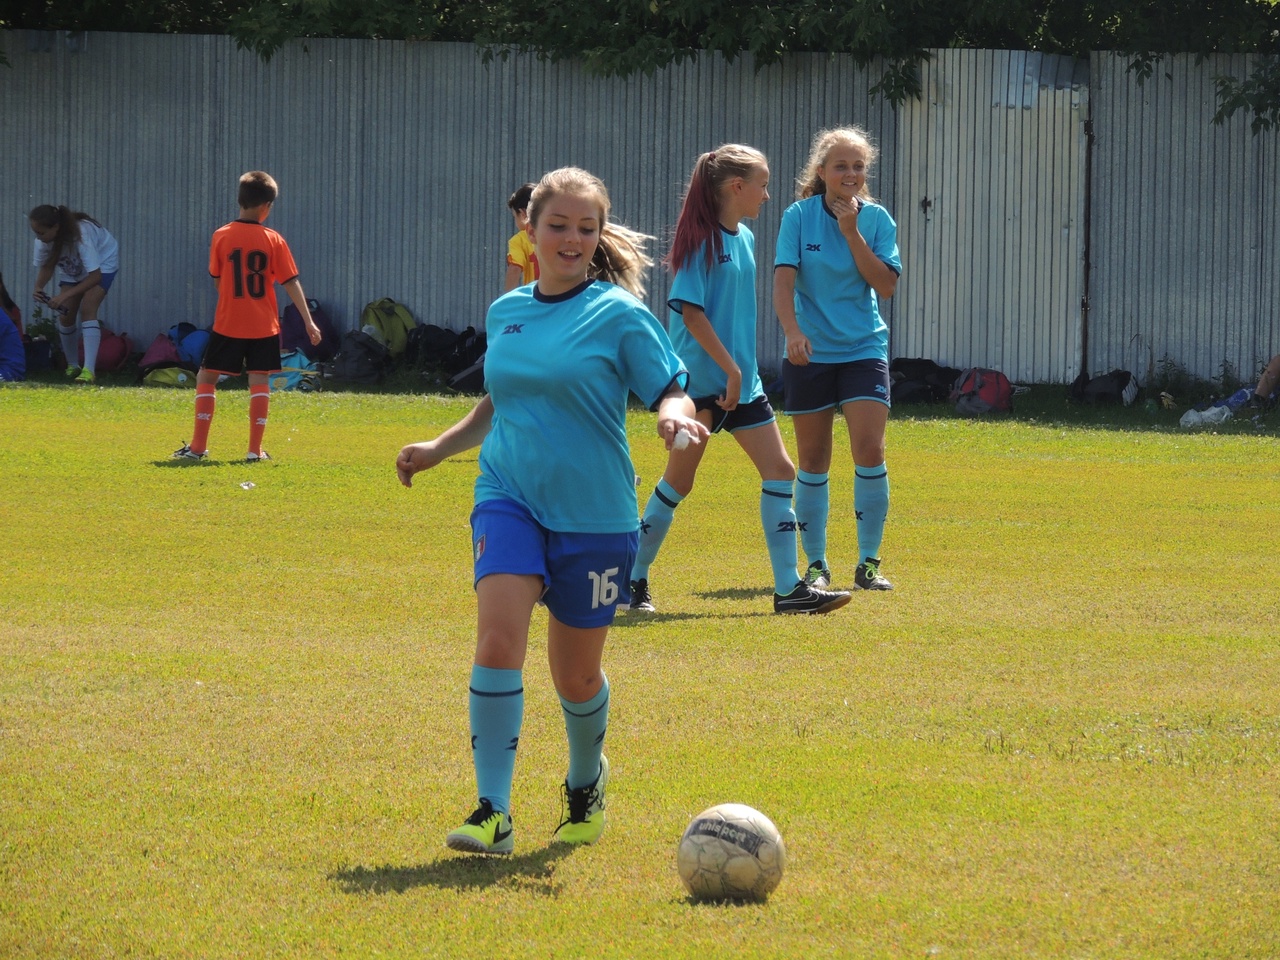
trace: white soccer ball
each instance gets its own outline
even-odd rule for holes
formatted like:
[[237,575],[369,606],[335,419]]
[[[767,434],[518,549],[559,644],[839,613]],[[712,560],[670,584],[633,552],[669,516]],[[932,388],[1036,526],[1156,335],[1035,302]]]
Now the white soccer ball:
[[693,897],[698,900],[733,900],[764,901],[778,886],[785,868],[786,852],[782,837],[770,819],[750,806],[736,803],[726,803],[711,807],[695,817],[684,832],[677,851],[677,864],[680,877]]

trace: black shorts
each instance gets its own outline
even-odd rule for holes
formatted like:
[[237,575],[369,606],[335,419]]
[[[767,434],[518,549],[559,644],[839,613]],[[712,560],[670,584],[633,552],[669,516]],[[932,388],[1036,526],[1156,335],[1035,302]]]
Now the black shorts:
[[747,403],[738,405],[733,411],[727,411],[717,405],[717,397],[707,397],[695,398],[694,403],[697,412],[708,410],[712,412],[711,433],[717,433],[723,429],[732,433],[738,430],[764,425],[775,420],[775,413],[767,397],[762,395]]
[[890,377],[887,361],[878,359],[853,361],[842,363],[811,363],[801,366],[784,359],[782,366],[782,375],[784,386],[784,412],[789,415],[805,414],[833,408],[840,408],[846,403],[857,400],[872,400],[890,406]]
[[278,335],[254,339],[230,337],[214,331],[210,336],[202,365],[205,370],[222,374],[237,376],[246,371],[250,373],[273,373],[281,370],[280,340]]

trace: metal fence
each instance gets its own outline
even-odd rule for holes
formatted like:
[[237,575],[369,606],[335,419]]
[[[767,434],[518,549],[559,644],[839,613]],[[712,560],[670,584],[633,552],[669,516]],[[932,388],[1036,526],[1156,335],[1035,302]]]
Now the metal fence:
[[[209,234],[235,215],[235,180],[244,169],[269,169],[283,190],[270,222],[290,240],[307,290],[343,328],[356,325],[362,304],[387,295],[406,303],[420,320],[460,329],[480,321],[500,288],[511,221],[504,202],[515,185],[569,162],[601,174],[611,191],[616,219],[655,236],[654,253],[664,253],[696,154],[729,140],[753,144],[771,157],[773,199],[756,222],[762,367],[777,369],[782,340],[769,303],[776,229],[816,130],[852,122],[869,129],[882,151],[871,187],[899,221],[904,274],[888,313],[894,354],[1001,368],[1019,380],[1064,383],[1078,371],[1086,338],[1091,369],[1133,365],[1133,338],[1199,375],[1215,374],[1225,360],[1243,369],[1273,348],[1276,289],[1276,134],[1250,137],[1247,119],[1212,127],[1211,77],[1244,61],[1169,59],[1170,80],[1136,86],[1121,58],[1099,53],[1088,62],[1006,51],[937,51],[924,71],[925,96],[896,109],[871,93],[880,68],[858,69],[847,56],[797,55],[765,68],[713,56],[630,79],[588,77],[578,66],[518,55],[486,64],[471,45],[341,40],[295,41],[265,65],[223,37],[91,34],[69,45],[40,34],[0,34],[12,66],[0,69],[0,170],[7,213],[0,220],[0,267],[12,292],[29,307],[31,241],[25,213],[38,202],[66,203],[101,220],[121,241],[121,273],[106,303],[106,323],[144,342],[179,319],[208,324],[216,292],[206,273]],[[647,300],[662,317],[669,279],[655,269]],[[1096,139],[1091,195],[1085,176],[1090,112]],[[1086,313],[1085,258],[1093,268]]]

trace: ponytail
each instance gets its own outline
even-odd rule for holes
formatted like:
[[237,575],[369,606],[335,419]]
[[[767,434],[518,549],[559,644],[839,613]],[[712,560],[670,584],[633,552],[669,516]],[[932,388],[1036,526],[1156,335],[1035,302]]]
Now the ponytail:
[[641,299],[644,295],[644,273],[653,263],[643,248],[651,237],[609,221],[610,201],[606,187],[598,177],[580,168],[565,167],[546,173],[533,190],[528,205],[529,221],[537,225],[542,208],[549,198],[561,194],[572,194],[592,198],[600,207],[600,234],[597,247],[588,270],[589,277],[617,284]]
[[691,176],[676,226],[672,245],[664,263],[673,274],[688,265],[697,250],[704,246],[705,265],[709,269],[723,253],[723,240],[720,221],[722,189],[736,178],[747,178],[768,164],[764,155],[754,148],[738,144],[727,144],[699,156]]

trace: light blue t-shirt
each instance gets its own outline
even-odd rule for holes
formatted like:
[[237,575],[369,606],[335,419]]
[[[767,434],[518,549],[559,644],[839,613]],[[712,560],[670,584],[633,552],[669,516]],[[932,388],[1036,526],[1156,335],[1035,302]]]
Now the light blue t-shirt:
[[545,299],[533,283],[510,291],[491,304],[486,319],[485,385],[494,406],[491,428],[481,447],[474,501],[508,499],[523,504],[543,527],[556,532],[625,533],[639,529],[633,467],[626,436],[626,411],[630,392],[652,408],[673,384],[683,386],[686,375],[662,325],[638,299],[611,283],[591,281],[565,294]]
[[[797,268],[794,299],[798,326],[812,346],[811,360],[828,364],[867,359],[888,359],[888,329],[878,310],[878,296],[859,272],[835,216],[827,209],[822,194],[795,202],[784,211],[775,256],[775,267],[788,266]],[[865,201],[858,215],[858,228],[872,252],[896,273],[902,274],[896,234],[896,224],[883,206]]]
[[740,224],[736,233],[720,228],[723,248],[717,262],[707,267],[705,252],[710,241],[701,245],[675,275],[668,300],[670,333],[673,346],[689,371],[688,393],[695,398],[722,395],[728,382],[726,374],[687,330],[682,313],[685,303],[699,307],[707,316],[716,335],[742,371],[742,382],[738,403],[748,403],[764,393],[758,373],[756,354],[757,308],[755,280],[754,236],[745,225]]

